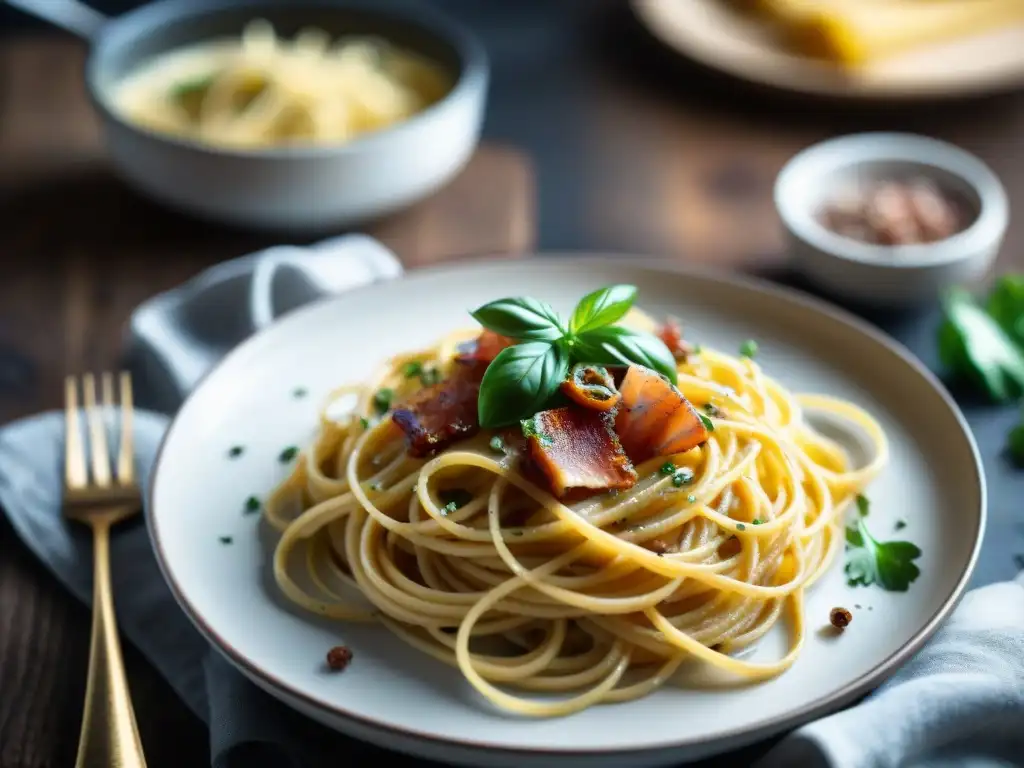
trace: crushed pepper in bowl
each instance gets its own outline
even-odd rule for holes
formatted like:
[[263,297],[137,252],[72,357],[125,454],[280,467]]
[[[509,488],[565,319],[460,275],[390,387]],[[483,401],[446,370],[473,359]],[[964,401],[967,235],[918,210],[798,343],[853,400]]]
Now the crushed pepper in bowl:
[[829,199],[819,211],[818,220],[822,225],[836,234],[868,244],[886,246],[895,246],[932,243],[946,239],[967,229],[974,219],[966,200],[932,180],[922,176],[906,179],[879,179],[861,184]]

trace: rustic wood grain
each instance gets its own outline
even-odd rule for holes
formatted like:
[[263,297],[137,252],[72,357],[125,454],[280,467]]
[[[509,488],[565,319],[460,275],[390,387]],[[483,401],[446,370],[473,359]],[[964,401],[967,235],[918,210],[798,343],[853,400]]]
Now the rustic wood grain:
[[[131,310],[147,297],[177,285],[212,264],[276,243],[275,238],[216,227],[169,212],[129,191],[112,175],[105,161],[101,136],[80,82],[85,49],[77,42],[49,37],[6,41],[0,53],[0,422],[60,405],[64,373],[116,368],[123,326]],[[4,517],[0,514],[0,768],[59,768],[73,764],[84,691],[90,616],[22,546]],[[534,244],[533,176],[525,156],[511,147],[484,144],[453,182],[431,198],[367,229],[396,252],[408,268],[471,255],[527,252]],[[126,664],[149,768],[208,765],[207,731],[131,646],[125,648]]]

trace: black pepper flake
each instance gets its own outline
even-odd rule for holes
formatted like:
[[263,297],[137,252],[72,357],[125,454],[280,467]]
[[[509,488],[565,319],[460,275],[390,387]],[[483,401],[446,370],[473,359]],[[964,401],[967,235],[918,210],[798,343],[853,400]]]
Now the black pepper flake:
[[244,447],[239,445],[231,447],[228,452],[228,457],[233,459],[238,457],[242,455],[244,451]]
[[294,459],[297,454],[299,449],[293,445],[283,450],[278,457],[280,462],[285,463]]
[[233,543],[233,536],[220,536],[219,539],[220,543],[225,545],[229,545]]
[[830,622],[832,626],[841,631],[845,629],[852,622],[852,615],[850,611],[841,607],[834,607],[830,613]]
[[337,646],[330,649],[326,656],[326,663],[330,670],[337,672],[343,671],[349,664],[352,660],[353,654],[351,650],[345,646]]

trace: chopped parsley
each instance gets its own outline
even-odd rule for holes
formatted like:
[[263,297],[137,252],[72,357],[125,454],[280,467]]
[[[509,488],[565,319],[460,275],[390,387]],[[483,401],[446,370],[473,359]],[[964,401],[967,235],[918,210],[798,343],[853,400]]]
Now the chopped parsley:
[[756,518],[752,520],[752,524],[755,525],[761,525],[763,521],[757,518]]
[[687,500],[691,504],[696,502],[696,496],[692,494],[688,495]]
[[441,373],[439,369],[435,367],[435,368],[425,368],[420,375],[421,384],[426,387],[432,386],[440,382],[441,378]]
[[410,379],[420,376],[423,371],[423,365],[421,361],[409,361],[403,367],[403,374],[405,378]]
[[259,511],[261,504],[260,500],[255,496],[250,496],[245,500],[244,510],[246,514],[251,514]]
[[876,584],[889,591],[906,591],[921,572],[913,561],[920,557],[921,551],[916,545],[905,541],[880,542],[871,536],[861,516],[846,532],[847,559],[845,570],[848,586],[865,586]]
[[506,447],[504,441],[500,435],[494,435],[489,442],[490,449],[495,452],[504,454]]
[[684,467],[677,470],[672,477],[672,483],[674,487],[678,488],[693,481],[694,475],[693,470],[687,467]]
[[715,428],[713,423],[709,417],[703,414],[697,413],[700,419],[705,428],[709,432],[713,432]]
[[299,450],[296,446],[291,446],[284,449],[280,454],[278,458],[281,463],[286,463],[294,459]]
[[667,462],[662,465],[660,469],[660,473],[664,475],[673,475],[676,471],[676,465],[671,462]]
[[242,455],[244,451],[244,447],[240,445],[235,445],[230,448],[228,452],[228,457],[233,459],[238,457]]
[[740,349],[740,355],[747,358],[754,358],[758,352],[758,343],[752,339],[748,339],[741,344]]
[[439,497],[443,503],[442,512],[445,515],[450,514],[469,503],[473,498],[473,494],[466,490],[461,488],[443,490],[439,492]]
[[746,525],[743,523],[737,523],[736,527],[738,531],[743,531],[746,529]]
[[870,510],[870,501],[863,494],[858,494],[855,501],[857,510],[860,517],[868,517]]
[[364,431],[370,428],[370,423],[368,419],[364,417],[360,417],[359,422],[361,427]]
[[521,427],[523,435],[527,438],[536,437],[542,446],[549,446],[553,443],[553,439],[546,434],[538,430],[535,418],[521,420]]
[[902,519],[896,521],[894,527],[896,531],[901,530],[907,526],[907,522]]
[[304,398],[308,393],[308,389],[301,387],[297,387],[299,388],[294,389],[292,394],[295,399]]
[[219,539],[220,543],[225,545],[229,545],[233,543],[233,537],[229,536],[220,536]]
[[383,388],[374,394],[373,400],[374,406],[380,414],[384,414],[390,409],[394,395],[394,391],[389,388]]

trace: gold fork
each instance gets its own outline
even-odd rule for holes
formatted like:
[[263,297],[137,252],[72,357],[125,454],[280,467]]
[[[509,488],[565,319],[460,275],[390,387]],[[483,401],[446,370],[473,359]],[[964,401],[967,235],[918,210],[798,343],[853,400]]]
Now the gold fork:
[[[121,437],[115,476],[112,470],[106,436],[106,419],[114,410],[114,376],[110,373],[102,374],[102,406],[97,405],[95,377],[87,373],[82,380],[82,392],[87,424],[89,450],[85,451],[80,430],[78,384],[74,376],[67,377],[65,390],[66,460],[64,503],[65,516],[91,526],[94,543],[94,579],[92,628],[86,694],[76,764],[76,768],[145,768],[146,764],[127,685],[117,631],[110,580],[109,535],[112,526],[136,513],[141,506],[141,493],[134,480],[131,381],[128,372],[121,372],[119,379],[121,414]],[[87,469],[87,453],[91,458],[91,474]]]

